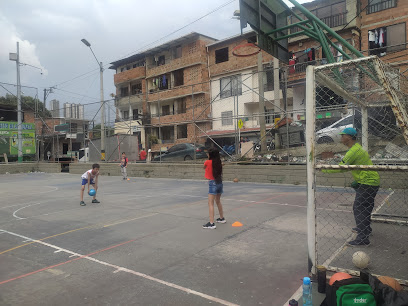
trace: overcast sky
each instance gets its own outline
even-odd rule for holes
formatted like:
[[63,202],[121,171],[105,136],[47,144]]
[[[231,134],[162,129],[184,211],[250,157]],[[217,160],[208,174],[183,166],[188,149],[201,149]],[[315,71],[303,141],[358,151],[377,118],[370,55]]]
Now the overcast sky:
[[[97,58],[105,64],[144,50],[153,46],[151,43],[163,38],[157,45],[191,32],[198,32],[217,39],[222,39],[240,33],[239,21],[231,18],[234,11],[239,9],[239,1],[215,0],[196,1],[192,0],[176,0],[172,1],[160,0],[150,1],[138,0],[2,0],[0,3],[0,82],[16,84],[16,63],[9,60],[9,52],[16,52],[16,42],[20,42],[20,61],[41,68],[43,73],[38,69],[27,66],[21,66],[21,79],[22,85],[38,88],[38,95],[43,101],[43,89],[56,85],[56,90],[48,96],[47,101],[57,99],[62,104],[66,102],[88,104],[99,100],[99,69],[97,63],[90,50],[80,40],[85,37],[91,44]],[[115,90],[113,79],[114,71],[105,66],[104,79],[104,95],[106,100]],[[170,36],[169,34],[227,3],[231,2],[203,19]],[[0,95],[5,95],[8,90],[15,94],[16,90],[15,86],[0,84]],[[97,104],[85,108],[86,118],[91,119],[98,109]],[[23,88],[24,95],[36,96],[37,89]],[[111,121],[115,119],[112,111]]]

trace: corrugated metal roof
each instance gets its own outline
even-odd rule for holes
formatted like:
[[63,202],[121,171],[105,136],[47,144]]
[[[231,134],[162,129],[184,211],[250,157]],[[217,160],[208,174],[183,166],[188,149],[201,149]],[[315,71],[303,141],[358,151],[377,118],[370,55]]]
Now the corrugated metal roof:
[[241,34],[235,35],[225,39],[217,41],[213,43],[208,44],[207,47],[210,47],[225,43],[226,42],[235,40],[239,38],[247,38],[251,36],[256,35],[256,33],[255,31],[251,31]]

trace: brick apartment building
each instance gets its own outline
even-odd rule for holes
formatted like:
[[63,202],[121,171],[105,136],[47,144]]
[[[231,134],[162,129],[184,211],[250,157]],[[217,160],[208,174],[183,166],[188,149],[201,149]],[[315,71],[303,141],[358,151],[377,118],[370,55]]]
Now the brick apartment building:
[[[215,42],[208,45],[207,44],[211,79],[212,129],[206,133],[214,138],[219,138],[221,144],[230,143],[236,132],[237,126],[237,122],[240,118],[244,124],[241,130],[242,136],[247,137],[259,135],[259,112],[258,78],[257,55],[245,57],[237,57],[232,54],[234,47],[250,42],[256,42],[256,32],[248,32],[243,35],[239,35]],[[265,112],[274,113],[273,70],[272,63],[273,57],[262,50],[263,74],[265,105]],[[244,47],[239,49],[239,53],[247,54],[257,51],[250,47]],[[266,115],[266,121],[267,127],[272,127],[274,117]],[[280,92],[280,98],[283,96]]]
[[113,62],[110,68],[117,70],[113,80],[116,87],[116,99],[117,117],[115,125],[115,133],[137,134],[143,147],[151,148],[154,153],[178,143],[201,142],[197,136],[201,130],[208,130],[210,125],[209,92],[209,77],[207,65],[206,45],[217,40],[194,32],[130,57]]
[[[305,121],[304,109],[305,111],[305,95],[306,91],[305,87],[306,83],[305,76],[306,67],[309,65],[319,65],[328,63],[319,42],[307,37],[303,35],[290,38],[288,51],[295,56],[289,61],[288,87],[293,89],[293,109],[298,111],[294,115],[294,120]],[[360,21],[357,17],[359,6],[359,0],[350,1],[340,0],[317,0],[302,5],[340,35],[344,39],[350,43],[356,50],[361,50]],[[323,94],[317,102],[318,112],[317,111],[318,124],[322,127],[326,126],[342,118],[344,110],[343,99],[334,99]],[[338,51],[331,47],[331,51],[336,61],[341,61],[344,59]],[[295,23],[299,21],[295,16],[290,16],[288,23]],[[301,30],[298,28],[293,28],[290,33],[294,33]],[[303,18],[305,17],[298,10],[293,10]],[[329,37],[333,42],[337,44],[337,40]],[[330,111],[326,111],[328,106],[330,106]],[[336,96],[334,93],[330,96]],[[347,50],[346,53],[351,54]]]
[[408,10],[408,2],[401,0],[371,0],[368,6],[368,0],[361,0],[361,27],[361,47],[364,55],[377,55],[385,62],[399,69],[401,73],[405,74],[408,67],[408,53],[406,48],[407,34]]

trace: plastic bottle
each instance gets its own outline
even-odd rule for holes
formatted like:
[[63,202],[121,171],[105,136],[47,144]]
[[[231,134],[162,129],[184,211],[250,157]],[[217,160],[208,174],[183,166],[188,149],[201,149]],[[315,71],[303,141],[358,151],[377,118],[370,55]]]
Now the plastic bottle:
[[312,288],[311,281],[309,277],[304,277],[303,282],[303,305],[306,306],[312,306]]

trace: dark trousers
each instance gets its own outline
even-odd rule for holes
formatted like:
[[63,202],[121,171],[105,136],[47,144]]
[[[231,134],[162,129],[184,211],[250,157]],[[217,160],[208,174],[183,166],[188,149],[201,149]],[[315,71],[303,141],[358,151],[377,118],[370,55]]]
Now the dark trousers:
[[358,232],[357,240],[368,240],[369,236],[372,232],[371,223],[371,214],[374,207],[374,201],[377,193],[379,189],[379,186],[373,186],[360,184],[356,189],[356,195],[353,208],[354,215],[357,228]]

